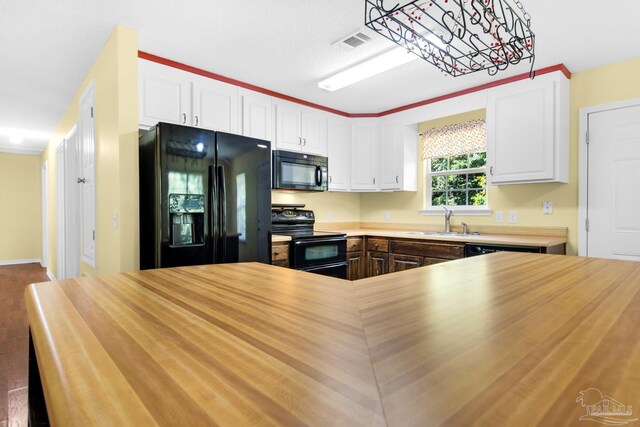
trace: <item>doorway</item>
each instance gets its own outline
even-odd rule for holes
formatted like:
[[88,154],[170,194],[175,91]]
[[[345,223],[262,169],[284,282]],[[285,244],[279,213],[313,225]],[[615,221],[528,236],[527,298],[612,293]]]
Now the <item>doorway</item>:
[[580,223],[579,254],[585,256],[640,261],[640,170],[640,99],[583,109],[580,116],[582,140],[580,146],[580,200],[579,219]]

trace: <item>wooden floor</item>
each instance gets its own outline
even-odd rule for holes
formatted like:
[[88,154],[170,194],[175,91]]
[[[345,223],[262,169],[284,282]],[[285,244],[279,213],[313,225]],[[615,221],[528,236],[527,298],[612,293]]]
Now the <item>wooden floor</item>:
[[39,264],[24,264],[20,265],[0,266],[0,427],[18,427],[27,426],[27,394],[28,372],[28,324],[24,296],[24,290],[26,286],[32,283],[48,281],[45,269],[41,268]]

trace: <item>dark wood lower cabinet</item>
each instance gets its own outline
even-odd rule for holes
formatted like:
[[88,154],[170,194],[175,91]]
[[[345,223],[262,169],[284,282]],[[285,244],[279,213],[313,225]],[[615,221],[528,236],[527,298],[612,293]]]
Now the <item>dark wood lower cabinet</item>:
[[364,254],[361,252],[347,252],[347,280],[357,280],[365,277],[364,272],[365,267]]
[[369,251],[367,253],[367,277],[372,277],[388,273],[389,271],[388,265],[389,263],[389,254],[385,252]]
[[424,258],[419,256],[406,255],[394,254],[389,255],[389,272],[394,272],[407,270],[423,266],[424,265]]

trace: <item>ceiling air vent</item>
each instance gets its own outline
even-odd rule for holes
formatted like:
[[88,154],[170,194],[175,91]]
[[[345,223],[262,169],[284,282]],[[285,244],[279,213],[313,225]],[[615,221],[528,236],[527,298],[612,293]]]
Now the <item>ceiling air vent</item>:
[[371,40],[371,38],[358,29],[357,31],[339,39],[339,40],[333,43],[334,46],[337,46],[345,50],[352,50]]

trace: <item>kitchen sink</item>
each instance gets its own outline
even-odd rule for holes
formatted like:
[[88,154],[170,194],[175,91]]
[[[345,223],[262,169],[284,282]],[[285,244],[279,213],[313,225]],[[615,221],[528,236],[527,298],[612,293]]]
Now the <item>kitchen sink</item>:
[[476,236],[480,234],[478,233],[471,233],[465,234],[457,232],[444,232],[422,231],[408,231],[404,233],[407,234],[413,235],[434,236]]

